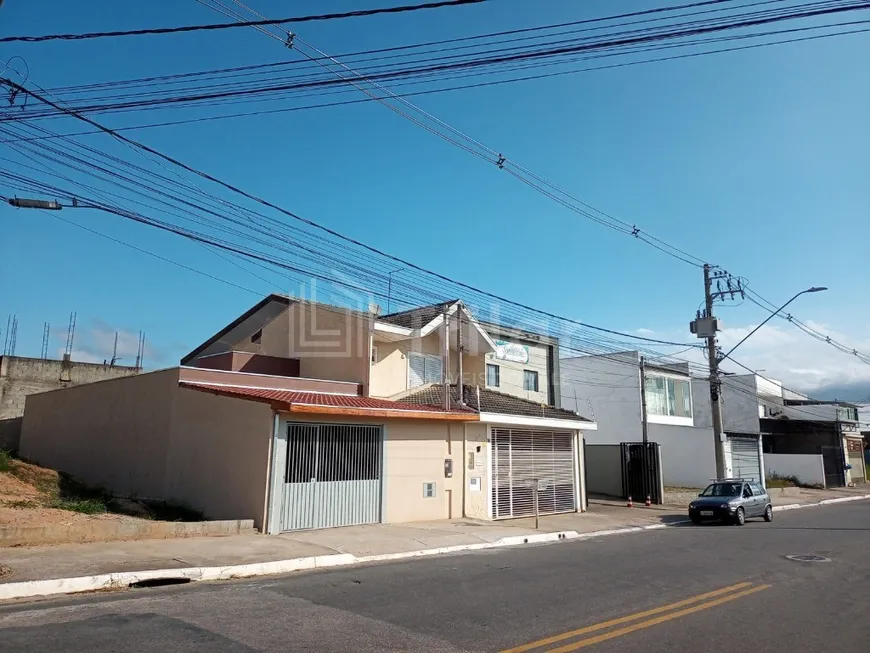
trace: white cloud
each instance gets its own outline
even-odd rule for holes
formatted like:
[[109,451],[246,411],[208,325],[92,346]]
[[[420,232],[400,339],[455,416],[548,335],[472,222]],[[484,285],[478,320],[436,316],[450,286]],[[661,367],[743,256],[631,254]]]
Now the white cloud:
[[[71,357],[73,361],[83,362],[100,363],[111,361],[114,350],[115,335],[117,332],[117,361],[119,365],[131,366],[135,364],[139,346],[138,342],[139,336],[138,332],[122,329],[117,329],[102,321],[96,319],[88,328],[77,331],[74,338],[74,344]],[[153,347],[146,341],[144,357],[144,364],[148,365],[162,362],[166,359],[165,352]],[[59,357],[63,355],[64,350],[61,346],[57,352]],[[66,334],[62,334],[65,341]]]

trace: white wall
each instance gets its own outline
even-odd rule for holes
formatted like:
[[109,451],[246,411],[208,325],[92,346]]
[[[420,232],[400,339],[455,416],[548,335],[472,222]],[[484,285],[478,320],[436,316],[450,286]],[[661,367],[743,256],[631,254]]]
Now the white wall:
[[803,483],[825,485],[825,476],[822,456],[809,454],[778,454],[764,453],[765,474],[769,477],[775,473],[780,476],[795,476]]
[[679,427],[662,428],[656,425],[655,432],[651,429],[649,440],[661,444],[661,457],[663,484],[668,487],[704,488],[712,479],[716,477],[715,458],[712,435],[708,435],[706,429]]

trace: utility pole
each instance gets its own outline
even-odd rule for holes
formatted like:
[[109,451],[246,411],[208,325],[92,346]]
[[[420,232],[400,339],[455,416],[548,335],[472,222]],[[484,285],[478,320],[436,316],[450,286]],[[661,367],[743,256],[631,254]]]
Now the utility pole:
[[709,367],[709,378],[712,422],[716,471],[717,479],[726,477],[724,439],[724,428],[722,416],[721,393],[721,384],[719,376],[719,363],[716,334],[719,326],[713,316],[714,301],[712,288],[711,265],[705,264],[703,269],[704,273],[705,297],[705,313],[703,317],[710,323],[705,335],[707,344]]
[[642,455],[643,473],[642,477],[643,481],[643,497],[648,497],[650,493],[650,484],[647,482],[650,476],[649,471],[648,446],[649,445],[648,432],[648,419],[647,404],[645,388],[646,375],[645,374],[645,357],[641,355],[640,362],[641,415],[642,425],[642,440],[643,444]]

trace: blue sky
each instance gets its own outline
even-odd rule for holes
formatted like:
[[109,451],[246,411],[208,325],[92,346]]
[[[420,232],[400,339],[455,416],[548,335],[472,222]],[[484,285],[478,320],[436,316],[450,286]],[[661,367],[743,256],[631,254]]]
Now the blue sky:
[[[794,314],[870,353],[867,250],[870,239],[870,94],[864,62],[870,60],[870,33],[418,98],[421,107],[603,209],[751,281],[754,288],[776,303],[811,285],[829,286],[829,291],[799,299]],[[689,340],[686,326],[702,298],[701,272],[567,211],[497,169],[441,141],[376,104],[366,104],[140,131],[135,138],[346,234],[466,282],[557,314],[624,331],[644,329],[671,339]],[[49,215],[0,207],[4,312],[19,315],[18,355],[38,355],[44,320],[64,331],[70,310],[77,310],[82,350],[100,357],[107,330],[147,331],[152,365],[168,365],[255,301],[256,296],[189,273],[61,223]],[[278,60],[289,53],[278,43],[250,29],[226,32],[37,44],[4,44],[0,57],[24,56],[34,82],[45,88]],[[298,33],[325,51],[335,53],[573,20],[648,7],[654,3],[496,0],[473,7],[300,25]],[[84,2],[7,0],[0,9],[0,35],[78,32],[223,21],[223,17],[192,0],[157,3]],[[743,347],[743,361],[805,388],[870,381],[870,368],[779,323]],[[271,288],[200,247],[105,215],[65,216],[261,292]],[[255,0],[253,6],[271,17],[390,4],[346,0],[283,2]],[[720,311],[731,341],[765,317],[763,312],[748,303]],[[108,116],[102,121],[114,128],[141,121],[144,116]],[[57,120],[51,128],[74,131],[82,127]],[[103,148],[103,136],[88,136],[86,143]]]

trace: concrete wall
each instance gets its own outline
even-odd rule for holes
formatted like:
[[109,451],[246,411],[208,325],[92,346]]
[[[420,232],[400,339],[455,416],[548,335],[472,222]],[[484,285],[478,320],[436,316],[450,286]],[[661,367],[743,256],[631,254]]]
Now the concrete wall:
[[41,465],[70,473],[86,483],[101,486],[121,495],[163,499],[174,395],[177,390],[177,368],[121,379],[94,383],[28,397],[24,420],[20,451],[23,457]]
[[664,485],[670,487],[679,487],[700,488],[705,487],[716,474],[712,429],[654,424],[649,424],[649,440],[661,444],[662,477]]
[[214,395],[193,389],[176,388],[169,443],[166,453],[163,497],[172,502],[189,504],[213,519],[253,519],[256,528],[262,528],[265,515],[271,440],[274,423],[272,409],[268,404]]
[[263,527],[270,443],[273,423],[270,406],[178,388],[178,368],[127,378],[100,382],[28,397],[21,442],[21,456],[36,463],[68,473],[85,483],[106,488],[115,494],[164,500],[193,507],[213,519],[253,519],[257,528]]
[[775,474],[781,476],[795,476],[803,483],[825,486],[825,476],[822,456],[809,454],[772,454],[768,453],[764,455],[765,474],[768,478]]
[[586,484],[587,492],[591,494],[599,494],[619,497],[623,496],[622,475],[622,456],[620,444],[607,444],[593,445],[587,444],[585,448],[586,468]]
[[18,449],[26,397],[32,394],[113,378],[123,377],[137,374],[140,370],[132,367],[73,362],[65,364],[61,361],[9,356],[0,356],[0,449],[13,451]]

